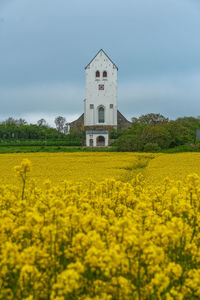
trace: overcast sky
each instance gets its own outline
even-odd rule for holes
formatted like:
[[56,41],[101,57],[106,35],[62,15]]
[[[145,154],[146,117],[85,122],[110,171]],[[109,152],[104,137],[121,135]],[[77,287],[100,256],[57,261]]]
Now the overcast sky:
[[85,96],[85,67],[101,48],[105,51],[118,67],[118,96],[119,109],[125,116],[129,118],[152,112],[163,114],[171,119],[181,116],[200,116],[200,0],[100,0],[0,0],[0,121],[9,117],[24,118],[29,122],[35,122],[43,117],[52,125],[55,117],[59,115],[65,116],[69,122],[78,117],[83,111],[83,100]]

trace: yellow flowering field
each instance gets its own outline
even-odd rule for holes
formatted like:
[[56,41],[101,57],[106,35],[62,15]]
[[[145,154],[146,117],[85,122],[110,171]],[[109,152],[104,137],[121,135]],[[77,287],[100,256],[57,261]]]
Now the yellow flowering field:
[[[31,300],[97,300],[162,299],[167,300],[178,299],[200,299],[200,181],[198,165],[199,154],[166,155],[162,154],[98,153],[59,154],[4,155],[0,156],[0,265],[0,299],[18,300],[22,299]],[[166,174],[173,179],[165,178]],[[197,173],[189,175],[193,170]],[[186,166],[179,165],[180,161]]]
[[135,164],[137,167],[138,160],[146,161],[153,155],[146,155],[131,153],[103,153],[99,152],[93,153],[43,153],[11,154],[0,154],[0,183],[16,183],[16,178],[14,175],[14,166],[20,163],[22,159],[28,158],[32,163],[32,178],[34,178],[38,184],[42,183],[44,179],[49,179],[55,184],[63,182],[64,180],[79,181],[86,183],[89,177],[95,179],[97,181],[101,181],[107,178],[113,178],[125,180],[130,177],[129,173],[134,169]]
[[114,178],[118,180],[126,181],[130,179],[140,171],[143,175],[148,183],[161,184],[165,177],[168,177],[175,180],[185,180],[188,174],[193,173],[200,175],[200,153],[157,154],[127,153],[103,153],[99,152],[93,153],[48,153],[4,154],[0,154],[0,182],[5,184],[9,183],[16,184],[17,180],[13,170],[14,166],[20,163],[22,159],[28,158],[32,163],[33,166],[31,175],[40,187],[44,179],[49,179],[55,184],[61,184],[64,180],[79,181],[87,183],[88,178],[98,181],[102,181],[106,178]]
[[188,174],[193,173],[197,173],[200,177],[200,153],[191,153],[187,153],[165,154],[156,154],[154,159],[151,160],[148,165],[145,169],[143,174],[149,183],[157,184],[162,182],[164,178],[169,177],[170,179],[179,180],[179,179],[185,181]]

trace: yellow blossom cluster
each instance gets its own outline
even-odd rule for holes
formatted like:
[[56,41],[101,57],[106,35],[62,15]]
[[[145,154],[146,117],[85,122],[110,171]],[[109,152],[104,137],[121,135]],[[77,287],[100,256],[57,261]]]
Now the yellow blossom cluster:
[[31,177],[31,162],[25,159],[19,166],[15,168],[20,181],[19,185],[0,185],[0,299],[16,300],[20,299],[33,300],[95,300],[164,299],[168,300],[195,299],[200,299],[200,177],[195,174],[188,175],[186,182],[165,179],[162,184],[151,185],[146,182],[142,174],[137,174],[132,180],[125,182],[111,178],[98,182],[88,179],[88,184],[66,180],[61,184],[55,185],[49,180],[44,181],[43,186],[39,187]]

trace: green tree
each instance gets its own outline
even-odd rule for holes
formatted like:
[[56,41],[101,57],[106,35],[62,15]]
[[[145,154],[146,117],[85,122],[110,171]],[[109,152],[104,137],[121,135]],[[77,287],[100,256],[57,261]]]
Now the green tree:
[[63,117],[61,116],[57,116],[59,117],[56,117],[54,122],[55,122],[57,130],[60,132],[63,132],[66,121],[67,120]]
[[150,113],[151,114],[142,115],[138,118],[137,122],[142,123],[140,124],[145,124],[149,125],[150,124],[163,123],[167,123],[169,121],[168,118],[167,118],[160,114]]

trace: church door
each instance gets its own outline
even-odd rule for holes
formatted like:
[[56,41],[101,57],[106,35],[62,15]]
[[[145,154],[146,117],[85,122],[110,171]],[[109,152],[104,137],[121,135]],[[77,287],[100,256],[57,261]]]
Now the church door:
[[101,147],[105,146],[105,140],[104,136],[98,136],[97,139],[97,146],[103,146]]
[[93,147],[93,139],[90,139],[89,142],[89,146],[92,147]]

